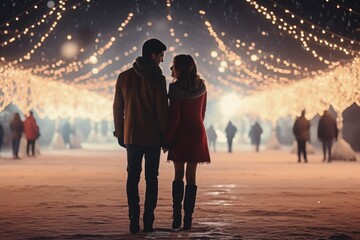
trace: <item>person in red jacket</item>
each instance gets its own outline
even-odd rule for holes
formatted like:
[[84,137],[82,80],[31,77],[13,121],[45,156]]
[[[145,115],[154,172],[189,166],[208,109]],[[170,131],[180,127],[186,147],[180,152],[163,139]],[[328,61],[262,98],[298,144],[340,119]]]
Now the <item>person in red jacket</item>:
[[[194,210],[197,190],[196,181],[196,171],[198,163],[210,162],[210,157],[208,148],[206,132],[203,121],[205,116],[207,96],[206,87],[203,80],[199,78],[195,62],[190,55],[179,55],[174,58],[171,69],[174,82],[169,85],[169,91],[168,96],[170,100],[169,115],[167,127],[165,133],[165,140],[166,148],[163,152],[169,151],[167,159],[173,161],[175,172],[175,176],[172,185],[173,211],[173,216],[172,229],[180,228],[182,215],[182,202],[184,199],[184,230],[191,230],[192,220],[192,215]],[[185,197],[184,194],[184,168],[186,162],[186,180]]]
[[31,146],[32,156],[35,156],[35,142],[36,140],[39,136],[39,128],[35,119],[33,116],[33,112],[31,111],[30,111],[24,122],[24,130],[25,136],[27,140],[27,154],[29,158],[30,156],[30,148]]

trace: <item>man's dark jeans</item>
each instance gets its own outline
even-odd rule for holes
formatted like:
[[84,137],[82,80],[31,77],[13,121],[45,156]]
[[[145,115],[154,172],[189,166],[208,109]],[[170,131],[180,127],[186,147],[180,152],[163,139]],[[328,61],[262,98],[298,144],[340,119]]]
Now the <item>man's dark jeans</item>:
[[331,152],[332,144],[332,140],[326,140],[328,141],[324,141],[322,142],[323,148],[323,161],[327,160],[326,159],[326,152],[328,152],[328,161],[331,161]]
[[303,153],[305,163],[306,161],[307,163],[307,158],[306,145],[306,141],[297,140],[298,152],[298,162],[301,162],[301,154]]
[[139,194],[138,185],[140,180],[140,176],[142,169],[142,160],[145,155],[145,172],[146,188],[144,208],[144,223],[148,218],[151,225],[154,219],[154,210],[157,204],[158,190],[158,174],[160,154],[160,147],[155,147],[136,145],[126,145],[127,153],[127,171],[128,173],[126,189],[127,189],[128,204],[129,208],[129,216],[130,220],[138,220],[140,212],[139,198]]
[[13,157],[18,157],[20,143],[20,139],[14,139],[13,138],[12,143]]
[[27,151],[27,156],[30,156],[30,149],[31,147],[32,156],[35,156],[35,141],[37,140],[27,140],[27,149],[26,147]]

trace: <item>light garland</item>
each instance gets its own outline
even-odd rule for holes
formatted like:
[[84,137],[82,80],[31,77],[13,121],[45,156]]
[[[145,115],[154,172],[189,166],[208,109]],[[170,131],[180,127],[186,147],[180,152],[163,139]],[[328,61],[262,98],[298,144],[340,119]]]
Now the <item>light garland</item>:
[[[64,2],[62,1],[59,3],[61,4],[51,9],[48,14],[43,15],[41,19],[35,23],[30,26],[27,27],[23,30],[19,30],[19,33],[15,36],[9,38],[9,39],[2,42],[0,44],[1,47],[7,46],[15,42],[20,39],[24,35],[29,35],[33,36],[35,34],[31,31],[34,31],[36,27],[40,26],[44,23],[45,23],[48,18],[52,15],[57,13],[56,10],[58,8],[65,10],[62,5],[65,5],[65,2],[68,0],[64,0]],[[8,34],[8,30],[4,30],[3,32],[6,36]]]
[[[312,73],[311,75],[294,82],[286,78],[273,78],[255,69],[251,69],[246,64],[236,64],[237,60],[244,63],[243,59],[224,44],[212,27],[209,21],[205,22],[211,36],[215,39],[222,54],[213,59],[240,77],[229,74],[225,79],[221,75],[216,78],[204,69],[199,68],[202,75],[209,79],[208,90],[212,97],[222,97],[226,91],[212,83],[212,79],[218,83],[241,94],[245,92],[247,86],[255,87],[260,92],[254,92],[249,96],[242,99],[240,104],[242,108],[239,114],[251,114],[273,122],[282,117],[290,115],[292,117],[296,116],[303,108],[307,109],[308,116],[313,117],[332,105],[339,115],[338,122],[342,123],[341,113],[354,102],[360,106],[360,61],[358,56],[348,63],[331,68],[319,74]],[[42,118],[46,116],[52,119],[60,117],[77,117],[88,118],[95,121],[108,120],[112,118],[111,100],[109,94],[109,90],[113,89],[115,81],[114,76],[124,70],[130,67],[129,63],[109,74],[105,74],[98,78],[90,78],[94,75],[83,75],[78,77],[75,82],[68,84],[56,81],[49,77],[36,76],[32,69],[22,69],[18,66],[9,65],[0,67],[0,82],[2,87],[0,91],[0,110],[4,109],[10,103],[16,104],[24,113],[34,108]],[[87,64],[93,64],[91,57],[100,55],[112,47],[113,43],[107,42],[101,52],[97,51],[85,60],[76,62],[77,67]],[[64,65],[65,61],[60,60],[51,65],[40,66],[36,69],[36,73]],[[170,28],[169,32],[180,49],[184,45],[180,38],[175,34],[174,28]],[[111,64],[109,60],[98,65],[98,72]],[[264,61],[264,68],[271,68],[274,66]],[[175,56],[175,47],[170,46],[169,50]],[[104,97],[88,90],[98,90]],[[201,58],[202,62],[212,65],[207,59]],[[195,53],[195,58],[200,58],[200,53]],[[59,72],[58,76],[63,76],[66,72]],[[220,62],[229,60],[229,65]]]
[[240,105],[243,106],[240,114],[250,114],[261,117],[263,120],[275,121],[282,117],[289,116],[294,117],[298,115],[301,110],[305,108],[309,118],[313,118],[316,114],[320,114],[332,105],[338,114],[338,118],[339,128],[342,128],[342,112],[353,103],[359,103],[360,99],[359,93],[360,89],[359,83],[360,61],[358,56],[352,62],[336,68],[330,72],[321,74],[314,77],[304,79],[298,82],[288,85],[257,92],[250,96],[242,99]]
[[[338,65],[338,62],[334,62],[329,60],[324,57],[319,55],[316,51],[310,48],[307,41],[311,40],[318,44],[331,48],[331,49],[341,51],[347,54],[355,55],[359,53],[359,51],[354,50],[339,46],[340,44],[333,43],[323,38],[312,33],[308,33],[300,28],[299,26],[285,22],[283,18],[277,17],[273,12],[269,11],[265,7],[258,4],[253,0],[247,0],[247,2],[266,18],[267,20],[271,20],[273,24],[277,24],[278,28],[282,30],[295,39],[301,42],[305,49],[310,52],[311,51],[312,55],[320,61],[325,63],[325,64],[334,66]],[[318,29],[324,34],[328,33],[331,34],[331,37],[336,36],[338,37],[340,42],[344,42],[344,39],[349,41],[350,44],[359,44],[359,42],[346,38],[336,34],[324,29],[319,26],[301,18],[284,8],[284,12],[291,15],[291,18],[295,18],[299,19],[300,24],[308,23],[312,29]]]
[[166,5],[168,13],[167,15],[167,19],[168,21],[172,21],[171,10],[171,0],[166,0]]
[[[82,61],[74,61],[70,63],[64,67],[60,67],[67,62],[59,60],[56,64],[44,66],[38,66],[34,68],[34,73],[41,73],[48,76],[53,76],[54,81],[55,79],[63,78],[64,74],[68,74],[72,72],[77,72],[81,69],[86,65],[93,64],[91,60],[92,57],[97,57],[102,55],[112,47],[118,38],[115,34],[101,47],[89,55],[91,56]],[[124,31],[125,27],[129,24],[132,19],[134,14],[130,12],[125,20],[121,23],[117,29],[120,33]],[[46,68],[46,70],[43,69]]]
[[347,10],[350,13],[360,16],[360,12],[354,11],[352,8],[346,7],[343,5],[336,2],[332,0],[323,0],[326,2],[331,2],[336,5],[337,10],[338,9],[342,8],[341,9]]
[[[38,4],[43,0],[40,0],[38,1],[33,5],[26,10],[16,16],[15,16],[9,20],[5,22],[0,25],[0,28],[5,27],[3,26],[9,27],[11,26],[11,22],[17,21],[16,22],[20,21],[20,18],[24,15],[28,15],[30,12],[30,10],[38,9]],[[8,30],[3,30],[6,31]]]
[[278,77],[276,74],[274,78],[266,74],[261,73],[256,70],[251,70],[250,67],[245,64],[236,65],[236,61],[241,61],[239,62],[245,63],[242,58],[242,57],[237,54],[229,49],[219,37],[212,27],[211,23],[209,21],[205,21],[205,24],[209,32],[210,36],[212,36],[218,45],[218,49],[225,54],[225,58],[228,62],[232,62],[239,71],[236,73],[239,74],[241,70],[243,72],[249,76],[249,79],[252,79],[252,81],[263,81],[263,79],[266,79],[275,83],[279,81],[284,82],[290,82],[290,79],[283,77]]
[[0,112],[10,103],[16,104],[23,113],[27,113],[30,109],[35,109],[41,118],[48,117],[51,119],[73,117],[87,118],[94,121],[109,120],[112,118],[112,108],[111,110],[112,101],[88,90],[83,89],[79,89],[71,85],[58,82],[45,78],[33,75],[30,70],[22,70],[11,67],[7,68],[1,68],[0,71],[1,75],[7,77],[2,80],[5,86],[12,86],[0,89],[5,97],[4,101],[0,101]]
[[[320,31],[324,34],[327,33],[333,38],[337,37],[340,42],[342,43],[346,40],[347,40],[349,44],[359,44],[360,46],[360,42],[340,35],[328,30],[301,17],[293,13],[286,8],[279,4],[275,1],[273,0],[269,0],[274,3],[274,7],[278,7],[282,9],[285,13],[290,15],[292,19],[293,18],[296,19],[302,24],[306,22],[307,23],[311,26],[312,29],[316,29]],[[252,0],[247,0],[248,2]],[[256,4],[255,0],[254,1]]]
[[[56,18],[49,29],[40,39],[36,44],[34,44],[30,51],[29,51],[24,55],[18,59],[7,63],[6,67],[13,66],[11,65],[16,65],[21,62],[30,60],[31,58],[31,54],[32,56],[35,52],[37,50],[41,47],[44,41],[49,37],[51,32],[55,29],[58,23],[58,22],[62,17],[60,10],[58,13],[57,11],[57,16]],[[85,1],[85,0],[84,0],[83,1],[73,5],[72,9],[76,9],[77,5],[78,6]],[[62,5],[65,5],[61,8],[60,8],[62,12],[65,12],[66,10],[65,6],[66,2],[65,0]],[[5,58],[0,59],[4,62],[5,62]],[[87,3],[89,0],[86,0]]]

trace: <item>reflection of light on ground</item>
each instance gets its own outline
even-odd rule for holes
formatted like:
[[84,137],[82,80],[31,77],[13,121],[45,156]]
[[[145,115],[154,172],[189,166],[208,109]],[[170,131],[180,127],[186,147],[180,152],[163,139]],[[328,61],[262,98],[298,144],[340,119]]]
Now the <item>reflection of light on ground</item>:
[[234,188],[237,186],[234,184],[228,184],[224,185],[212,185],[212,187],[221,188],[226,188],[224,189],[229,188]]
[[218,196],[219,195],[223,194],[225,192],[229,192],[229,190],[224,190],[226,191],[221,191],[211,192],[207,192],[206,195]]
[[224,223],[226,222],[217,221],[219,222],[199,222],[199,224],[203,224],[207,226],[225,226],[230,224],[228,223]]
[[230,206],[235,205],[231,202],[233,201],[223,200],[213,200],[215,201],[211,201],[204,204],[209,205],[217,205]]

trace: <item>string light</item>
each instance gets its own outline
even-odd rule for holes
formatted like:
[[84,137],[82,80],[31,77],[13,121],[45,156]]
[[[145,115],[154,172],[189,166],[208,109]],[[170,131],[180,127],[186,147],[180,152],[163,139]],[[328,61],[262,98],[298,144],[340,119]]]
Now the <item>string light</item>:
[[[30,51],[18,59],[10,62],[5,66],[8,67],[14,65],[16,65],[21,62],[30,60],[31,58],[31,54],[32,56],[35,52],[37,50],[41,47],[44,41],[49,37],[51,32],[54,30],[57,25],[58,21],[62,18],[61,12],[57,12],[57,16],[53,23],[49,29],[40,39],[36,44],[34,44]],[[66,4],[65,0],[64,2],[61,1],[64,6],[61,8],[62,12],[66,11],[65,4]],[[84,0],[83,1],[76,4],[74,5],[80,5]]]
[[[18,31],[19,33],[15,36],[13,36],[6,40],[0,43],[0,46],[5,47],[3,46],[8,46],[12,43],[16,42],[16,40],[20,40],[23,35],[30,35],[36,28],[40,26],[47,21],[48,18],[55,13],[57,13],[56,10],[58,8],[62,9],[61,6],[63,5],[58,5],[60,6],[55,7],[51,10],[47,14],[43,15],[41,19],[35,23],[31,25],[24,28],[24,30],[20,30]],[[6,34],[9,32],[6,30],[4,30],[4,34]],[[66,0],[62,3],[65,4]]]
[[166,0],[166,5],[168,13],[167,15],[167,19],[168,21],[172,21],[171,10],[171,0]]
[[86,89],[80,89],[71,85],[53,81],[39,76],[33,75],[30,70],[22,70],[18,68],[11,67],[0,69],[0,73],[7,77],[2,79],[5,88],[1,88],[1,92],[0,99],[5,101],[0,101],[0,112],[9,104],[12,103],[19,107],[22,112],[25,113],[34,108],[41,118],[47,117],[51,119],[73,117],[87,118],[94,121],[109,120],[112,118],[112,109],[108,107],[112,104],[112,101]]
[[30,10],[37,9],[37,4],[38,4],[43,0],[40,0],[38,1],[33,5],[24,11],[19,14],[15,16],[9,20],[1,24],[0,27],[1,29],[4,26],[9,27],[11,26],[11,22],[17,21],[21,20],[19,19],[25,15],[27,15],[32,11]]
[[[70,63],[66,66],[64,67],[60,67],[67,62],[61,60],[60,64],[51,65],[47,65],[46,69],[51,69],[49,70],[43,70],[44,66],[39,66],[34,68],[34,73],[38,73],[40,72],[45,75],[49,76],[53,76],[53,79],[57,79],[61,78],[65,75],[63,74],[68,74],[72,72],[77,72],[81,69],[85,67],[86,65],[93,64],[91,60],[91,58],[103,55],[104,53],[113,47],[114,43],[117,41],[118,37],[117,35],[114,35],[102,46],[97,50],[89,54],[91,56],[82,61],[74,61]],[[128,15],[126,19],[122,22],[118,28],[118,32],[123,32],[132,19],[134,15],[133,13],[128,13]]]
[[[274,7],[278,7],[282,9],[286,14],[289,14],[299,21],[302,24],[306,23],[310,25],[312,29],[316,29],[323,33],[327,33],[329,34],[331,38],[335,39],[335,36],[340,42],[344,42],[344,38],[350,44],[360,44],[360,42],[356,41],[353,40],[332,32],[303,18],[302,18],[295,14],[291,12],[287,9],[273,0],[269,0],[274,3]],[[285,22],[282,18],[278,18],[273,12],[269,12],[266,8],[258,4],[257,4],[255,0],[247,0],[248,3],[257,9],[261,13],[263,13],[263,15],[270,16],[269,18],[273,20],[273,21],[277,21],[284,22],[285,25],[280,27],[287,29],[286,26],[292,24]],[[320,39],[322,38],[318,36],[315,37],[314,35],[313,39]],[[307,34],[310,38],[314,34],[307,33]],[[349,52],[353,51],[350,49],[345,49]],[[296,25],[291,26],[296,29]],[[339,47],[335,48],[333,49],[339,49]],[[325,38],[321,40],[325,41]],[[288,29],[292,30],[290,27]]]
[[[358,79],[360,68],[360,58],[355,58],[352,62],[336,68],[330,73],[326,73],[284,86],[280,86],[259,92],[255,93],[248,97],[244,97],[241,101],[241,113],[253,114],[267,120],[274,121],[287,115],[294,117],[303,109],[306,108],[309,118],[313,117],[317,114],[321,114],[323,110],[328,109],[331,104],[341,117],[342,112],[353,103],[359,101],[359,88]],[[338,123],[342,121],[340,117]],[[326,91],[322,90],[326,87]],[[306,98],[302,97],[306,94]],[[339,126],[341,127],[342,122]]]
[[[255,68],[251,68],[242,57],[229,49],[223,42],[212,28],[210,22],[206,21],[207,29],[218,45],[218,49],[210,61],[203,57],[202,61],[212,66],[216,64],[235,75],[227,74],[225,79],[221,74],[215,77],[204,69],[200,72],[209,80],[208,88],[218,96],[222,96],[225,90],[215,87],[213,83],[219,84],[241,93],[249,86],[254,87],[261,92],[253,91],[251,95],[241,100],[241,113],[253,114],[273,122],[281,117],[288,115],[295,116],[305,107],[310,117],[322,112],[332,104],[339,115],[354,102],[360,104],[360,85],[359,81],[360,63],[359,57],[354,58],[351,62],[331,68],[319,74],[314,73],[295,82],[280,77],[276,78],[260,72]],[[0,111],[11,102],[15,104],[24,112],[34,108],[43,117],[47,116],[52,119],[69,116],[87,118],[96,121],[111,119],[111,107],[112,102],[109,95],[105,96],[114,85],[115,81],[114,76],[132,65],[128,64],[109,74],[104,74],[98,78],[84,77],[79,76],[75,82],[67,84],[46,77],[34,75],[35,69],[24,69],[20,66],[10,65],[0,66],[0,74],[5,77],[0,78],[1,87],[0,94]],[[300,67],[272,56],[265,58],[261,49],[256,49],[254,44],[244,44],[248,46],[249,56],[256,54],[258,62],[266,68],[275,70],[274,66],[265,60],[271,60],[289,67]],[[83,61],[74,62],[70,67],[75,69],[86,64],[94,64],[94,57],[97,58],[113,46],[117,37],[112,37],[106,44]],[[62,59],[50,65],[40,66],[36,69],[36,74],[42,70],[51,68],[52,73],[65,63]],[[119,56],[101,63],[97,66],[92,66],[96,75],[119,58]],[[180,36],[186,37],[189,35],[176,35],[174,28],[170,28],[169,32],[178,48],[184,45]],[[276,19],[280,23],[281,28],[289,28],[285,21]],[[102,94],[96,94],[88,90],[103,90]],[[176,54],[176,48],[172,45],[172,55]],[[194,57],[200,59],[200,54],[195,52]],[[127,23],[119,28],[119,32],[123,30]],[[59,77],[68,71],[58,73]],[[288,70],[278,68],[278,72]],[[226,36],[225,31],[219,35]],[[129,49],[127,56],[131,55]],[[337,121],[342,122],[341,117]],[[294,69],[299,71],[305,69]],[[327,90],[323,91],[325,85]]]
[[331,1],[335,6],[336,4],[336,8],[341,8],[348,11],[350,13],[360,16],[360,12],[355,11],[351,8],[346,7],[332,0],[325,0],[325,2],[329,2]]

